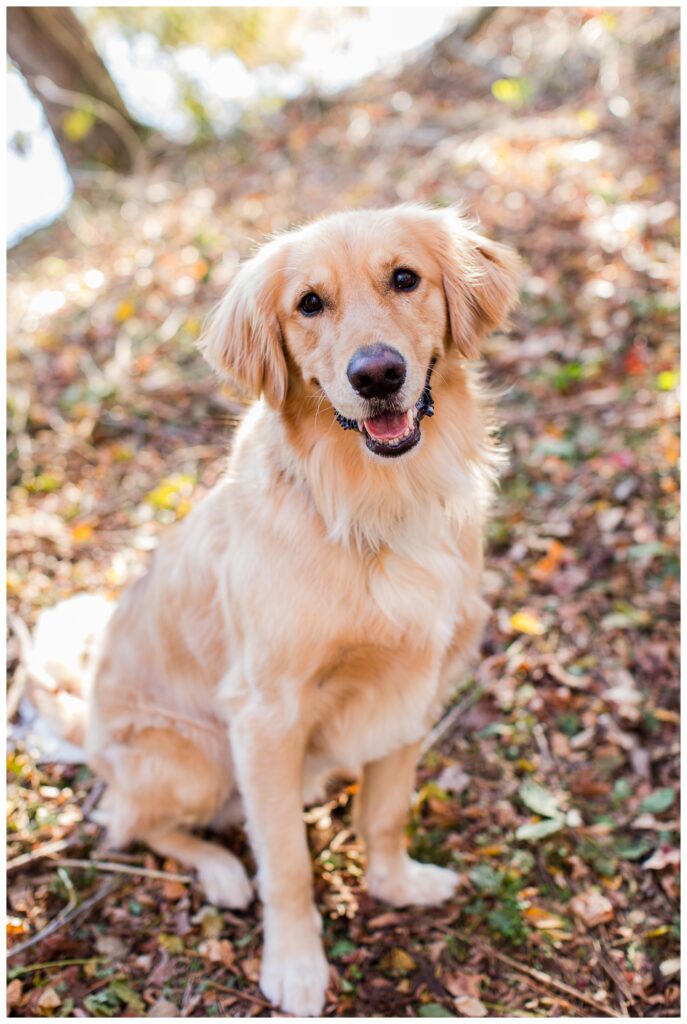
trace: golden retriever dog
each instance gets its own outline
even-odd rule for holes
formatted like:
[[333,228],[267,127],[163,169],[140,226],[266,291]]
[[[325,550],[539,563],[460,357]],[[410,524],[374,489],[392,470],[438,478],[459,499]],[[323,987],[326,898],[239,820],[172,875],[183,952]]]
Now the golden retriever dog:
[[192,835],[193,827],[223,828],[245,820],[258,866],[258,888],[265,908],[261,990],[274,1005],[299,1016],[320,1014],[329,976],[313,894],[303,809],[338,772],[361,779],[354,821],[366,845],[368,892],[392,906],[439,903],[453,896],[458,876],[448,869],[412,861],[406,851],[404,832],[420,745],[478,645],[487,610],[480,593],[483,528],[498,456],[485,403],[472,366],[485,336],[504,321],[516,298],[517,258],[508,248],[481,237],[456,211],[409,206],[336,214],[276,237],[242,265],[206,327],[200,346],[209,362],[257,400],[235,435],[226,475],[208,497],[163,539],[148,573],[125,592],[107,626],[96,660],[85,733],[90,764],[109,784],[100,810],[113,845],[137,840],[195,870],[210,902],[235,909],[249,905],[254,889],[240,861],[222,846]]

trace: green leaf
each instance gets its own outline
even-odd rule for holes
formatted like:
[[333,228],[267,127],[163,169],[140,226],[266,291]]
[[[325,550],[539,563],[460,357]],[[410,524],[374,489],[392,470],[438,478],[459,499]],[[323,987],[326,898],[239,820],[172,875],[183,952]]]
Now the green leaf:
[[527,778],[523,782],[518,791],[519,798],[526,807],[542,817],[553,818],[559,816],[559,798],[531,779]]
[[635,841],[626,837],[619,837],[614,844],[614,850],[618,857],[625,860],[633,861],[638,860],[645,856],[653,846],[652,841],[645,839],[640,839]]
[[455,1019],[459,1019],[444,1007],[437,1003],[430,1002],[420,1007],[418,1011],[418,1016],[423,1017],[446,1017]]
[[492,911],[487,914],[487,922],[492,929],[512,943],[517,945],[523,942],[527,936],[527,929],[523,921],[519,907],[514,900],[504,901],[502,906]]
[[561,830],[565,824],[565,819],[561,816],[554,818],[544,819],[535,823],[527,823],[519,827],[516,831],[515,835],[516,839],[531,841],[540,839],[553,834]]
[[656,790],[642,799],[640,806],[641,812],[658,813],[666,811],[673,805],[675,797],[675,793],[673,789],[669,787],[665,787]]
[[131,1010],[135,1011],[139,1015],[143,1013],[145,1009],[145,1005],[140,995],[133,990],[128,984],[125,979],[122,978],[113,980],[109,987],[110,992],[114,995]]
[[334,943],[334,944],[330,950],[330,958],[337,959],[343,957],[353,952],[357,949],[356,945],[348,939],[343,938]]
[[501,874],[487,864],[479,864],[469,872],[469,877],[474,886],[480,891],[489,894],[495,894],[499,892],[501,881]]

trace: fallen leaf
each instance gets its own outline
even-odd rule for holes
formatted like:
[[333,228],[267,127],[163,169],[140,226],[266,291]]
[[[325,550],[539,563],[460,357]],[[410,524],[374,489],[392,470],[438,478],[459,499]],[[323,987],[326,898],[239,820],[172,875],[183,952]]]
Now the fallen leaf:
[[544,930],[553,929],[562,929],[565,923],[558,917],[543,908],[532,906],[524,910],[524,916],[530,924],[537,928]]
[[96,951],[100,954],[110,959],[117,959],[122,957],[126,954],[128,946],[116,935],[101,934],[96,937],[95,943]]
[[680,864],[681,855],[679,849],[661,845],[647,861],[643,862],[641,866],[646,870],[660,870],[672,865],[676,866]]
[[438,786],[447,791],[456,794],[462,793],[470,785],[470,776],[457,764],[445,766],[436,781]]
[[20,1004],[22,996],[23,988],[21,980],[16,978],[7,983],[6,993],[7,1007],[10,1009]]
[[680,972],[681,968],[681,962],[680,958],[670,958],[660,963],[659,968],[660,972],[663,977],[671,977]]
[[661,813],[669,809],[673,804],[675,797],[675,791],[669,787],[665,787],[656,790],[642,799],[639,810],[643,812],[655,813]]
[[442,982],[447,991],[454,997],[467,997],[478,998],[480,994],[480,988],[484,975],[473,973],[461,972],[444,978],[443,977]]
[[456,1017],[451,1012],[438,1003],[430,1002],[421,1006],[418,1011],[418,1016],[423,1017]]
[[173,880],[171,881],[164,881],[162,888],[162,892],[164,899],[171,901],[176,901],[185,896],[188,890],[186,885],[184,883]]
[[592,928],[602,923],[610,922],[614,916],[613,906],[607,898],[593,890],[589,890],[574,897],[570,902],[570,908],[573,914],[588,927]]
[[160,997],[148,1011],[146,1016],[155,1018],[180,1017],[180,1010],[174,1003],[164,997]]
[[488,1012],[483,1003],[477,998],[466,996],[459,996],[454,999],[454,1005],[460,1014],[467,1017],[475,1018],[487,1016]]
[[42,1009],[55,1009],[62,1005],[62,1000],[54,988],[50,986],[43,989],[37,1003],[38,1007]]
[[518,791],[518,796],[527,808],[544,817],[556,817],[559,813],[559,798],[539,784],[530,779],[526,779],[521,785]]
[[549,819],[543,819],[539,822],[527,823],[522,825],[517,829],[515,834],[516,838],[528,841],[537,840],[556,833],[564,827],[565,823],[565,819],[561,816]]
[[161,947],[171,954],[178,954],[183,952],[184,946],[183,941],[179,936],[165,933],[160,933],[158,936],[158,942]]
[[529,611],[525,610],[521,610],[511,616],[510,623],[511,627],[518,632],[524,633],[528,635],[541,635],[545,633],[546,629],[536,615]]
[[209,905],[205,905],[191,918],[192,924],[200,924],[203,936],[207,938],[218,937],[224,929],[224,919],[217,909]]
[[220,940],[216,938],[210,938],[199,943],[198,950],[201,955],[212,962],[222,963],[228,969],[233,968],[235,964],[235,953],[232,944],[226,939]]
[[407,973],[416,969],[416,964],[414,960],[405,950],[400,947],[394,947],[383,959],[383,963],[386,968],[401,973]]

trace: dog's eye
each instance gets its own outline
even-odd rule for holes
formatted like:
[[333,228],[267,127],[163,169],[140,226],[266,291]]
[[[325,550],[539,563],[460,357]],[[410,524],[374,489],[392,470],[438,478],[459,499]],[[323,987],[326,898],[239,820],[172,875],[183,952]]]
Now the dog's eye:
[[403,291],[410,291],[418,286],[420,279],[417,274],[407,268],[398,268],[393,272],[392,279],[393,286],[396,290]]
[[322,311],[324,307],[321,298],[314,292],[309,292],[299,301],[298,309],[304,316],[313,316]]

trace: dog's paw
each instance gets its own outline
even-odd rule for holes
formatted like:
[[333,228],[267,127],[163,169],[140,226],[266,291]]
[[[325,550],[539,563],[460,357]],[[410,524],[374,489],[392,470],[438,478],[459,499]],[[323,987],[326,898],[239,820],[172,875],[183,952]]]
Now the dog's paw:
[[260,977],[260,986],[263,993],[273,1005],[297,1017],[320,1016],[324,1005],[330,970],[318,938],[307,951],[294,951],[286,954],[283,949],[271,951],[267,948],[264,954]]
[[229,852],[219,848],[198,867],[198,875],[200,884],[204,891],[209,902],[214,906],[235,909],[244,909],[251,903],[254,897],[253,886],[241,862]]
[[415,861],[406,857],[401,866],[394,871],[374,871],[368,872],[367,884],[368,890],[374,897],[397,907],[412,905],[429,905],[441,903],[451,898],[455,893],[460,877],[452,870]]

